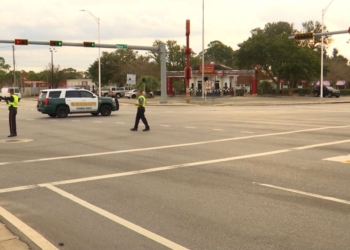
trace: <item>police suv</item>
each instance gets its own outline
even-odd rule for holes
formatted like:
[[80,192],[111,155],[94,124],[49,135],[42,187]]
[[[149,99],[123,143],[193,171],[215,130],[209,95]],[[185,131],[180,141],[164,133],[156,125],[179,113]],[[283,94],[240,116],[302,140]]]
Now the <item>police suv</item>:
[[41,91],[37,101],[37,110],[43,114],[47,114],[51,117],[55,117],[64,118],[68,116],[68,114],[83,113],[90,113],[96,117],[99,113],[103,116],[109,116],[111,112],[117,110],[116,105],[112,98],[108,97],[99,97],[95,94],[87,90],[81,89],[45,89]]

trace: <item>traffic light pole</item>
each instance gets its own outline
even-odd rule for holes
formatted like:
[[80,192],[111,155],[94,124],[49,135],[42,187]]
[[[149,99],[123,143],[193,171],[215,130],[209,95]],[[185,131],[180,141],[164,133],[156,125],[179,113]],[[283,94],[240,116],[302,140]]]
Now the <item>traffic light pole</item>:
[[288,37],[288,39],[303,40],[309,39],[313,39],[314,36],[322,36],[321,56],[321,70],[320,89],[320,98],[323,98],[323,56],[323,42],[324,36],[329,35],[342,34],[349,33],[350,35],[350,26],[348,30],[337,31],[331,32],[323,32],[323,18],[322,20],[322,33],[314,33],[310,32],[297,34],[293,36]]
[[[331,32],[317,33],[313,33],[313,36],[322,36],[329,35],[342,34],[349,33],[350,35],[350,26],[348,30],[337,31]],[[288,39],[295,39],[295,36],[289,36]]]
[[[162,43],[158,46],[143,46],[127,45],[123,45],[123,48],[129,48],[127,49],[137,50],[156,51],[160,53],[161,60],[160,65],[161,63],[161,99],[160,103],[167,103],[166,82],[166,48],[165,44]],[[96,45],[92,48],[103,48],[114,49],[118,48],[119,44],[94,44]],[[45,45],[50,46],[50,42],[48,41],[28,41],[28,43],[26,44],[21,44],[24,45]],[[84,47],[83,42],[79,43],[67,42],[62,42],[62,46],[58,46],[60,47],[67,46],[80,47]],[[15,40],[0,40],[0,43],[8,43],[13,44]]]

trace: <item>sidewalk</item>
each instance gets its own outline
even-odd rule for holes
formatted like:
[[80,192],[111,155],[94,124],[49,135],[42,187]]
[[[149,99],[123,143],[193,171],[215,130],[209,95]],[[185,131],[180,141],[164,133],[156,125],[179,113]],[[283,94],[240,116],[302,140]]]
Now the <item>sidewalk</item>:
[[3,250],[29,250],[29,247],[16,236],[7,228],[5,224],[0,223],[0,249]]
[[[202,96],[190,97],[190,103],[186,103],[186,98],[183,94],[179,96],[169,97],[168,96],[166,102],[162,102],[160,95],[153,98],[147,98],[147,106],[173,106],[192,105],[215,106],[255,106],[278,105],[295,105],[318,104],[343,103],[350,103],[350,96],[342,96],[338,98],[332,97],[333,98],[325,97],[324,98],[309,96],[300,96],[296,95],[290,96],[249,96],[251,95],[231,97],[233,96],[213,97],[209,96],[205,98],[200,97]],[[119,99],[118,99],[120,104],[127,104],[134,105],[136,99],[128,99],[124,97]]]

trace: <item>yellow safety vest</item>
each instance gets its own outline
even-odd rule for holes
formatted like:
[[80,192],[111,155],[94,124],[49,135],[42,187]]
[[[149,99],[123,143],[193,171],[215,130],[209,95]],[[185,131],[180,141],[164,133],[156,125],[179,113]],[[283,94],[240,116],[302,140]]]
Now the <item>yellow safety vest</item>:
[[14,100],[13,102],[8,101],[8,106],[11,107],[11,106],[15,108],[19,107],[18,106],[18,96],[16,95],[12,95],[12,96]]
[[145,109],[146,104],[146,100],[145,96],[141,95],[137,98],[136,104],[139,106],[140,102],[139,101],[140,98],[143,98],[143,102],[142,107],[144,107]]

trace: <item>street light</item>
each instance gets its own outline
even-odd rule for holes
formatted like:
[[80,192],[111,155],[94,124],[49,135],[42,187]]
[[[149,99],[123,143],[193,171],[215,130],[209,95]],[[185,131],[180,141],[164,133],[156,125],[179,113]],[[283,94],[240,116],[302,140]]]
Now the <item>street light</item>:
[[[322,34],[321,38],[321,72],[320,89],[320,98],[323,98],[323,65],[324,57],[323,52],[324,48],[324,37]],[[324,16],[329,7],[334,0],[332,0],[327,6],[326,8],[322,10],[322,23],[321,30],[322,28],[322,33],[324,32]]]
[[202,0],[202,98],[204,98],[204,52],[205,54],[204,49],[204,0]]
[[85,11],[89,13],[97,23],[98,25],[98,45],[99,43],[98,50],[98,81],[98,96],[101,96],[101,72],[100,55],[100,19],[93,15],[90,11],[86,10],[79,10],[81,11]]
[[52,82],[54,82],[53,78],[54,72],[53,57],[53,52],[58,52],[54,49],[56,48],[49,48],[49,50],[51,54],[51,88],[54,88],[54,83]]

